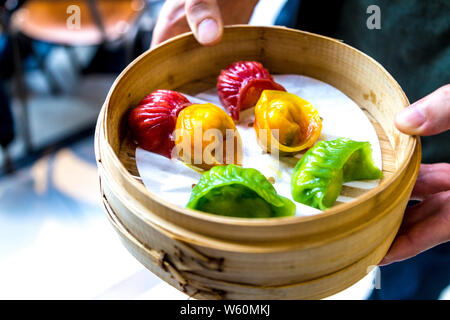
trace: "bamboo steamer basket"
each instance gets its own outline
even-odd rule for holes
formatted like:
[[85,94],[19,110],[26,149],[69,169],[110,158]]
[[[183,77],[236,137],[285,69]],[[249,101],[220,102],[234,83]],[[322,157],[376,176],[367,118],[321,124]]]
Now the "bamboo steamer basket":
[[[169,284],[195,298],[202,299],[316,299],[326,297],[346,288],[364,277],[385,255],[397,232],[419,169],[421,153],[419,138],[401,134],[394,126],[394,115],[409,104],[401,88],[382,66],[368,56],[337,40],[305,32],[278,27],[233,26],[225,28],[222,41],[214,47],[201,47],[190,33],[181,35],[143,54],[126,68],[114,83],[99,116],[96,133],[96,153],[104,205],[108,217],[126,247],[142,264]],[[221,69],[237,60],[255,60],[260,62],[274,74],[292,73],[306,75],[323,81],[339,89],[356,102],[367,115],[376,129],[381,144],[384,176],[379,186],[371,190],[344,187],[343,194],[356,199],[347,203],[339,203],[322,213],[314,216],[271,219],[248,219],[223,217],[178,207],[151,193],[144,186],[137,170],[134,156],[136,147],[130,138],[126,120],[128,111],[139,103],[146,94],[157,89],[170,89],[192,94],[213,87]]]

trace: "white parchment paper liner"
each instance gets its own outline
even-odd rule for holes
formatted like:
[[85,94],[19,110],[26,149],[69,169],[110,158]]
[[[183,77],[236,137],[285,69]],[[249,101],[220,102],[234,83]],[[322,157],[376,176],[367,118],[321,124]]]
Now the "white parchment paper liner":
[[[319,140],[330,140],[340,137],[346,137],[358,141],[369,141],[372,147],[375,164],[382,169],[382,159],[380,146],[376,132],[370,121],[356,103],[340,91],[330,85],[315,79],[299,75],[275,75],[274,80],[284,86],[288,92],[295,94],[311,103],[315,106],[323,120],[323,129]],[[172,160],[139,148],[136,151],[136,164],[143,182],[148,190],[174,204],[185,207],[190,197],[193,184],[197,183],[201,175],[178,160]],[[276,180],[274,186],[278,193],[292,200],[290,189],[290,178],[296,163],[303,153],[298,154],[294,157],[280,157],[280,161],[269,154],[264,154],[257,142],[255,130],[248,124],[254,122],[254,107],[241,113],[241,120],[236,125],[242,139],[243,149],[243,167],[257,169],[267,177],[272,177]],[[214,88],[193,96],[185,95],[192,103],[204,103],[209,102],[222,107],[215,88]],[[371,189],[379,185],[379,179],[369,181],[356,181],[347,183],[343,185],[364,189]],[[297,203],[296,216],[303,216],[316,214],[322,211]],[[340,195],[337,201],[346,202],[354,199]]]

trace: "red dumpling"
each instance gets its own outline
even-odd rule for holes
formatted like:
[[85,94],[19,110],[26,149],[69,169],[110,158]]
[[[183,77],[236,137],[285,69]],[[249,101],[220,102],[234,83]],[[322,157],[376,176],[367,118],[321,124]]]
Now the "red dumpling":
[[222,104],[230,113],[233,119],[238,120],[240,111],[254,106],[257,102],[263,90],[277,90],[286,91],[284,87],[275,82],[269,72],[260,63],[253,61],[240,61],[229,65],[226,69],[222,70],[218,78],[217,86],[218,94]]
[[170,158],[174,143],[172,139],[172,134],[175,128],[177,117],[180,111],[191,104],[187,98],[177,92],[169,90],[157,90],[148,95],[140,102],[138,106],[131,111],[129,115],[129,125],[132,131],[134,138],[140,147],[149,151],[157,153]]

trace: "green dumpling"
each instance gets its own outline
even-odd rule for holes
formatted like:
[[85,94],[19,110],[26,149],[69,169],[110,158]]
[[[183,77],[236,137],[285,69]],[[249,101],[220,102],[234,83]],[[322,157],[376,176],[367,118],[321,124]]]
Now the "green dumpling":
[[204,173],[201,178],[192,191],[190,199],[187,205],[188,208],[225,216],[249,218],[265,218],[291,216],[295,215],[296,205],[290,200],[277,194],[275,189],[265,176],[255,169],[249,168],[242,168],[233,164],[225,166],[217,166]]
[[291,191],[294,200],[312,207],[323,210],[332,206],[341,192],[342,184],[349,181],[371,179],[378,179],[382,177],[382,171],[375,166],[372,156],[372,150],[369,142],[359,142],[344,138],[340,138],[330,141],[320,141],[313,147],[306,152],[296,165],[291,180]]

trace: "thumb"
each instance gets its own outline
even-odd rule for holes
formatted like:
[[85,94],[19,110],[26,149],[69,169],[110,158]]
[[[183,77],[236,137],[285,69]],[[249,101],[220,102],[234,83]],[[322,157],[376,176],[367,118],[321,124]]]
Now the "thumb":
[[450,129],[450,83],[440,88],[398,113],[395,118],[395,124],[399,130],[407,134],[425,136],[434,135],[446,131]]
[[193,32],[196,39],[203,45],[213,45],[219,42],[222,36],[223,28],[223,23],[220,10],[216,0],[187,0],[185,6],[188,24]]

